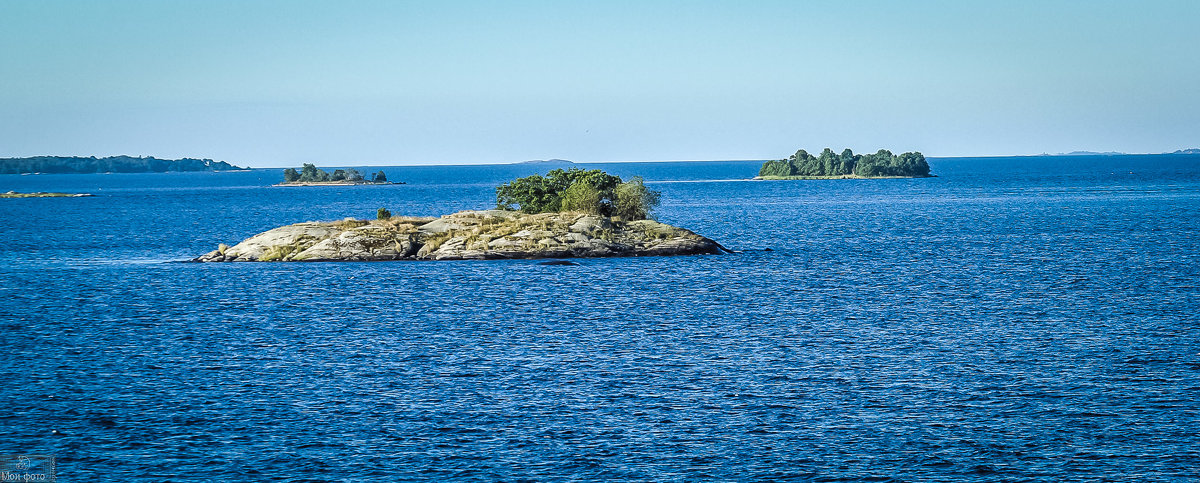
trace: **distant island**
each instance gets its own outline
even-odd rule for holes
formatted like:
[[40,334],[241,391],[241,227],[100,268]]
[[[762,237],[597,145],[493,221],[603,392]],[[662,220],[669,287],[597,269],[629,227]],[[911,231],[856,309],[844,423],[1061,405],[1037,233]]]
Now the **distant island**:
[[849,149],[845,149],[840,155],[826,147],[821,154],[815,157],[803,150],[799,150],[788,159],[766,161],[760,169],[759,175],[753,178],[759,180],[833,179],[919,178],[931,177],[930,168],[924,156],[919,152],[908,152],[898,155],[882,149],[873,154],[856,155]]
[[1127,155],[1130,153],[1118,152],[1104,152],[1082,151],[1073,151],[1068,153],[1059,153],[1051,156],[1118,156]]
[[32,174],[37,173],[60,174],[123,173],[219,171],[232,171],[249,169],[232,165],[224,161],[216,161],[209,159],[183,158],[174,160],[151,157],[114,156],[105,158],[68,156],[38,156],[22,158],[0,158],[0,174]]
[[283,171],[284,181],[273,186],[332,186],[405,184],[401,182],[390,182],[382,170],[372,175],[371,179],[367,180],[363,174],[352,168],[344,169],[337,169],[330,173],[318,168],[314,164],[304,163],[300,171],[293,168],[288,168]]
[[571,161],[560,159],[549,159],[547,160],[532,160],[514,163],[512,164],[529,165],[571,165],[576,164]]
[[[1155,153],[1148,153],[1142,154],[1110,151],[1106,152],[1084,151],[1073,151],[1066,153],[1049,154],[1045,153],[1040,156],[1116,156],[1139,155],[1155,155]],[[1200,154],[1200,148],[1191,148],[1187,149],[1181,149],[1173,152],[1159,153],[1169,155],[1193,155]]]

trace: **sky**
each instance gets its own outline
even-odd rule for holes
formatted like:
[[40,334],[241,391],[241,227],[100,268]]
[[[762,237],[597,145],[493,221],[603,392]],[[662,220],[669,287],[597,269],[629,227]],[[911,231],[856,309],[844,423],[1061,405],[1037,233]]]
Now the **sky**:
[[1200,1],[1176,1],[666,1],[254,1],[0,0],[0,157],[44,155],[199,157],[258,167],[296,166],[306,162],[329,166],[496,163],[555,158],[581,162],[762,159],[784,158],[798,149],[921,151],[928,156],[987,156],[1089,151],[1163,152],[1200,145]]

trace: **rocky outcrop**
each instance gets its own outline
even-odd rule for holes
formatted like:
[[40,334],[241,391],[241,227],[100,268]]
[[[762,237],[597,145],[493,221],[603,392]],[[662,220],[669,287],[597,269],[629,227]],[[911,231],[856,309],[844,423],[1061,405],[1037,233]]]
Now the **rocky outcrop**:
[[9,191],[4,193],[0,193],[0,198],[31,198],[54,197],[91,197],[94,195],[87,193],[70,193],[48,192],[20,193],[15,191]]
[[726,250],[714,241],[684,229],[649,220],[623,221],[600,216],[569,212],[561,213],[525,214],[511,211],[490,210],[486,211],[465,211],[437,218],[399,217],[371,221],[348,219],[329,223],[307,222],[276,228],[251,237],[232,247],[223,246],[194,260],[202,262],[263,261],[343,261],[509,259],[684,255],[721,253]]

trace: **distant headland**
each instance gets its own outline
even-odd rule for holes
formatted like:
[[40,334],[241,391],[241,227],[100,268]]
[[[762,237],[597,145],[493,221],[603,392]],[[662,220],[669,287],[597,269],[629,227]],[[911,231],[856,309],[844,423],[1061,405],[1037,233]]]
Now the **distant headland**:
[[366,179],[364,175],[355,169],[351,168],[344,169],[337,169],[330,173],[318,168],[314,164],[304,163],[300,171],[293,168],[288,168],[283,171],[284,181],[273,186],[340,186],[363,185],[383,185],[406,184],[402,182],[392,182],[388,180],[386,175],[382,170],[371,175],[371,180]]
[[1066,153],[1060,153],[1051,155],[1047,154],[1049,156],[1121,156],[1128,155],[1129,153],[1109,151],[1111,152],[1078,151],[1073,151]]
[[849,149],[844,149],[840,155],[826,147],[819,156],[813,156],[804,150],[799,150],[787,159],[766,161],[762,166],[756,180],[840,179],[916,178],[931,177],[930,168],[924,156],[919,152],[908,152],[898,155],[882,149],[873,154],[856,155]]
[[1200,154],[1200,148],[1189,148],[1187,149],[1180,149],[1173,152],[1155,153],[1148,153],[1142,154],[1111,151],[1104,152],[1086,151],[1074,151],[1066,153],[1062,153],[1052,154],[1044,153],[1039,156],[1116,156],[1139,155],[1154,155],[1158,154],[1173,155],[1195,155]]
[[224,161],[215,161],[211,159],[184,158],[180,159],[163,159],[152,157],[113,156],[104,158],[69,156],[37,156],[22,158],[0,158],[0,174],[32,174],[36,173],[59,174],[124,173],[217,171],[232,171],[249,169],[232,165]]
[[568,160],[560,159],[549,159],[547,160],[532,160],[513,163],[511,164],[528,165],[572,165],[576,163]]

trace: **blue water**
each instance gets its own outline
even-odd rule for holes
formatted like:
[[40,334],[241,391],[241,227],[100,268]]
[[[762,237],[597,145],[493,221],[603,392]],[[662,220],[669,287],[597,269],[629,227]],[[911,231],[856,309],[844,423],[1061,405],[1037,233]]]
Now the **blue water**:
[[284,223],[372,216],[379,206],[398,214],[429,215],[491,207],[495,184],[545,168],[522,166],[384,168],[407,185],[339,188],[271,188],[280,172],[0,176],[0,190],[94,192],[93,198],[0,200],[0,349],[0,454],[55,454],[62,481],[468,480],[473,481],[630,480],[834,481],[839,480],[1198,480],[1200,468],[1200,156],[1127,156],[1123,157],[931,159],[937,179],[749,182],[757,162],[595,164],[622,176],[641,174],[663,195],[660,220],[689,228],[743,253],[717,256],[583,260],[579,266],[547,266],[528,261],[229,264],[173,264]]

